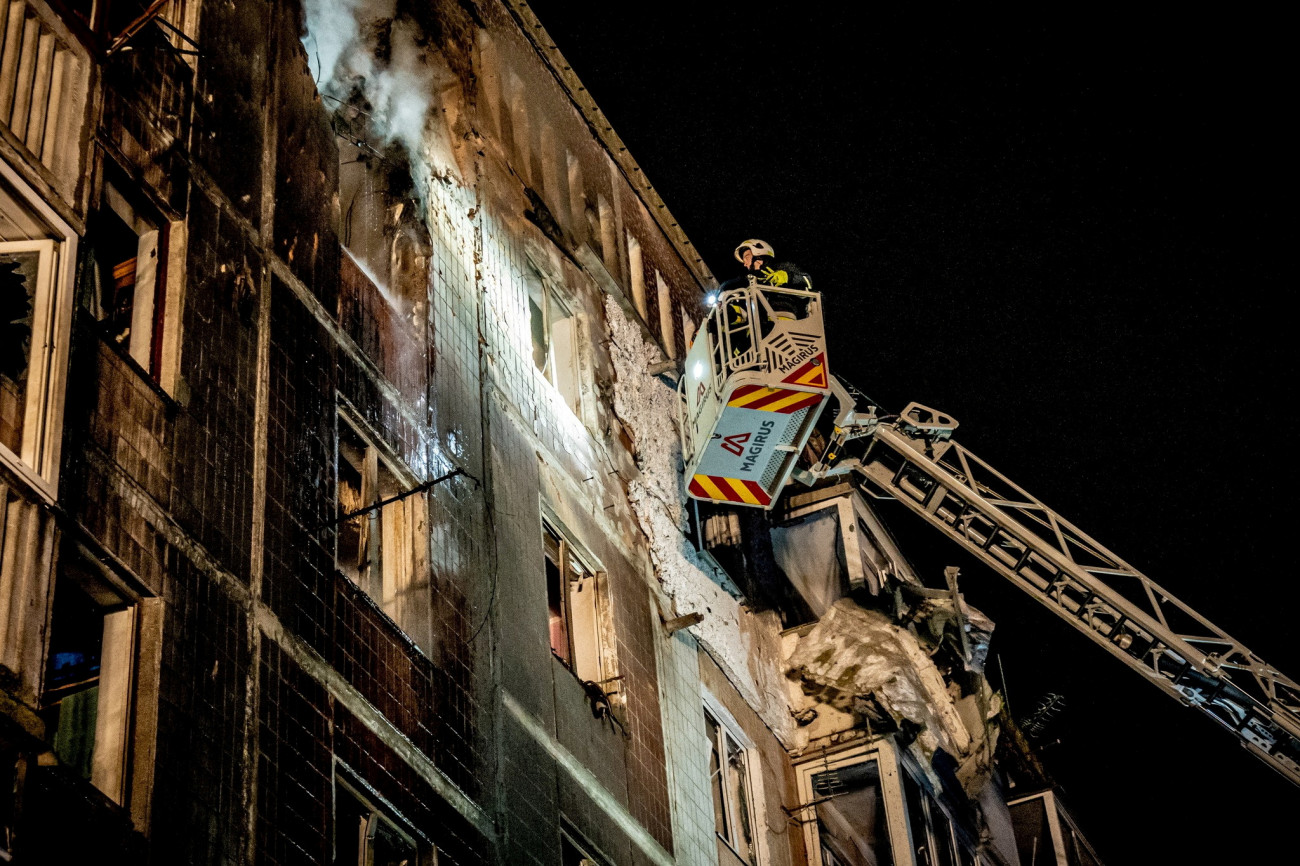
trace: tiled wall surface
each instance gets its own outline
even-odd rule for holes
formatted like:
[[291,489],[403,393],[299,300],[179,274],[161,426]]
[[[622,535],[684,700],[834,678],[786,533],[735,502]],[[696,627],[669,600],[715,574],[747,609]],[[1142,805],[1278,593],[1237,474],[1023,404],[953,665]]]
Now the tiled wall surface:
[[[200,53],[193,60],[193,100],[184,176],[145,165],[145,193],[164,203],[186,237],[177,380],[165,390],[77,313],[61,493],[69,533],[136,594],[163,603],[158,682],[141,700],[158,709],[150,802],[101,807],[109,814],[131,816],[157,863],[328,863],[333,857],[335,774],[345,772],[437,851],[440,864],[558,864],[561,826],[615,864],[711,863],[712,834],[692,645],[664,635],[653,590],[655,578],[623,488],[636,462],[613,414],[603,309],[606,293],[630,286],[626,252],[605,249],[603,265],[579,265],[602,247],[597,204],[619,221],[612,236],[638,235],[646,271],[648,333],[658,332],[656,272],[669,281],[675,303],[693,313],[700,286],[503,4],[440,2],[414,14],[456,80],[442,92],[467,155],[458,177],[430,180],[420,193],[431,252],[427,331],[396,335],[392,312],[340,247],[336,132],[301,41],[304,24],[298,4],[198,3]],[[432,639],[420,647],[335,567],[338,424],[342,407],[415,482],[461,471],[428,490]],[[541,533],[544,510],[572,534],[604,576],[617,666],[615,720],[595,713],[587,689],[549,650]],[[582,379],[576,412],[533,364],[526,282],[535,268],[560,288],[578,320]],[[500,80],[511,75],[538,93],[531,126],[501,110]],[[514,129],[531,129],[531,153],[520,163]],[[545,154],[537,116],[548,116]]]

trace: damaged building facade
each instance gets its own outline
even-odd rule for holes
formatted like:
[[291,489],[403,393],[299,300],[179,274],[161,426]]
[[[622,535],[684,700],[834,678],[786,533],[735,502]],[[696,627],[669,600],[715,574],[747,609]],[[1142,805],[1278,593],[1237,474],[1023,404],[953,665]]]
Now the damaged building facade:
[[915,574],[864,497],[847,486],[794,487],[771,513],[691,504],[683,495],[674,380],[716,281],[525,3],[508,0],[258,2],[12,0],[0,3],[0,441],[0,860],[20,863],[699,864],[770,866],[1021,864],[1017,843],[1071,848],[1071,863],[1095,863],[1021,748],[1022,799],[1011,801],[998,758],[1006,716],[981,671],[991,625],[938,576]]

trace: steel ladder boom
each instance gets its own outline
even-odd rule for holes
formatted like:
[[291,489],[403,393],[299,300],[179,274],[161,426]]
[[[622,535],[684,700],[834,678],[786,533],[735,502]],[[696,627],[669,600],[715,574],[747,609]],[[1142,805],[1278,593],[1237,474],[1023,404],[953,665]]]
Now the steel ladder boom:
[[[875,410],[842,409],[827,460],[812,468],[811,477],[854,472],[900,502],[1172,696],[1200,710],[1237,735],[1243,746],[1296,784],[1300,786],[1300,686],[1242,644],[949,437],[956,423],[918,404],[911,404],[895,422],[876,418]],[[834,452],[854,437],[869,440],[863,455],[834,462]],[[844,407],[850,392],[839,382],[832,387]]]

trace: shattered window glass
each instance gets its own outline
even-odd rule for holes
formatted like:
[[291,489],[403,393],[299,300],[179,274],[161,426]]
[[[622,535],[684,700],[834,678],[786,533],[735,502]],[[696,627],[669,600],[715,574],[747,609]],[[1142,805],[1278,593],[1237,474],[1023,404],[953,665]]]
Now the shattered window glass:
[[751,813],[753,801],[750,790],[748,766],[748,752],[709,711],[705,710],[706,730],[710,739],[710,772],[715,812],[715,827],[718,837],[724,842],[746,863],[752,864],[756,862]]
[[878,761],[866,761],[813,774],[812,781],[818,825],[819,843],[823,853],[823,866],[892,866],[893,859]]
[[546,555],[545,567],[548,605],[548,625],[550,645],[555,655],[568,665],[571,660],[571,651],[569,639],[568,620],[563,572],[561,540],[548,526],[543,536]]
[[396,823],[347,787],[338,784],[336,788],[335,819],[335,863],[339,866],[416,866],[420,863],[418,846],[412,837],[398,827]]
[[27,400],[27,377],[31,346],[34,307],[41,251],[34,249],[21,249],[18,244],[0,243],[0,442],[16,453],[20,453]]
[[727,812],[727,807],[719,741],[721,734],[720,726],[706,713],[705,717],[710,743],[710,774],[715,813],[715,826],[717,834],[726,841],[730,842],[730,822]]
[[578,413],[581,382],[579,347],[579,321],[567,304],[560,298],[554,286],[542,277],[535,269],[529,268],[525,276],[528,293],[529,324],[534,365],[559,392],[568,406]]
[[424,493],[408,493],[409,487],[397,474],[398,468],[382,458],[378,447],[361,435],[342,412],[338,421],[338,448],[336,494],[336,565],[339,571],[356,584],[426,653],[432,650],[432,619],[427,597],[430,578],[429,554],[428,507]]
[[543,526],[549,638],[552,651],[580,680],[600,686],[609,696],[617,693],[612,683],[617,679],[609,635],[609,612],[599,575],[586,565],[575,551],[571,542],[553,526],[544,521]]
[[53,362],[57,353],[67,351],[59,334],[59,285],[70,271],[63,260],[64,236],[33,206],[38,200],[23,185],[0,174],[0,443],[8,458],[17,458],[48,478],[54,472],[40,456],[45,438],[45,423],[61,400],[61,392],[52,390],[59,365]]

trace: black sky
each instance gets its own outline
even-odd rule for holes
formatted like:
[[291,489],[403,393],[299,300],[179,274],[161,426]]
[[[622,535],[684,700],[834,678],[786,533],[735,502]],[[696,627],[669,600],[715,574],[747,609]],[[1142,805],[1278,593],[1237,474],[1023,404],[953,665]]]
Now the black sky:
[[[958,439],[1293,677],[1300,674],[1293,624],[1300,612],[1292,521],[1298,481],[1291,443],[1297,434],[1295,341],[1287,297],[1294,291],[1294,66],[1281,19],[1108,13],[1092,7],[1000,20],[933,7],[907,20],[853,4],[790,4],[777,13],[748,4],[699,8],[539,0],[531,5],[718,277],[734,273],[731,250],[742,238],[762,237],[810,272],[828,302],[831,369],[895,412],[912,399],[952,413],[961,423]],[[1064,692],[1068,705],[1045,757],[1107,864],[1290,863],[1300,791],[1250,757],[1209,720],[1170,699],[934,535],[942,560],[963,566],[964,589],[999,622],[993,649],[1002,657],[1013,711],[1021,717],[1048,691]]]

